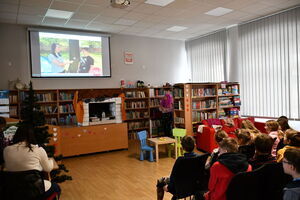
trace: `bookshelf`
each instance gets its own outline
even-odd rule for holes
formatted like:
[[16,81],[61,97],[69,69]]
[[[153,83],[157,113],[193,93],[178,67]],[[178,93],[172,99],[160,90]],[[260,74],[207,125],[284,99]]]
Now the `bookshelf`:
[[149,92],[148,88],[123,88],[122,91],[124,93],[125,97],[125,108],[126,118],[125,122],[127,122],[128,126],[128,138],[131,139],[136,139],[136,132],[143,130],[147,130],[148,134],[150,130],[149,111]]
[[3,117],[9,117],[10,113],[9,106],[9,91],[7,90],[0,90],[0,116]]
[[240,98],[240,87],[239,83],[235,82],[229,82],[225,84],[217,83],[188,83],[176,84],[173,86],[174,106],[174,127],[180,128],[184,128],[187,130],[187,134],[192,135],[195,127],[200,124],[202,120],[211,118],[238,117],[241,103]]
[[[58,90],[55,89],[51,90],[34,90],[36,99],[41,111],[45,113],[45,119],[47,124],[58,125],[71,125],[76,123],[76,118],[73,106],[73,102],[74,94],[76,90]],[[16,118],[21,119],[21,115],[20,111],[21,111],[23,102],[27,96],[27,90],[10,90],[9,93],[9,110],[11,118]]]
[[150,123],[150,137],[155,137],[162,136],[164,135],[163,131],[162,122],[162,113],[159,109],[160,105],[160,101],[162,100],[165,95],[167,90],[168,90],[172,91],[172,87],[151,87],[153,88],[149,88],[149,103]]

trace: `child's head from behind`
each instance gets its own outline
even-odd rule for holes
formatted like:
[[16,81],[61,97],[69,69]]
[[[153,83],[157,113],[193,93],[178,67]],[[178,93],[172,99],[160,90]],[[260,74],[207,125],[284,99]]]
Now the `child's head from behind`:
[[186,136],[188,135],[184,136],[181,140],[181,144],[184,150],[188,152],[193,152],[193,151],[195,147],[195,141],[193,137],[191,136]]
[[219,144],[223,139],[228,137],[228,134],[223,130],[219,130],[215,133],[214,137],[216,142]]
[[262,155],[271,155],[272,148],[274,141],[271,136],[270,136],[266,134],[259,134],[254,140],[254,142],[256,154]]
[[288,123],[288,120],[284,118],[280,118],[276,121],[279,123],[280,127],[280,128],[282,131],[286,131],[286,130],[290,129],[290,127]]
[[243,120],[241,123],[241,128],[246,129],[256,129],[256,128],[253,123],[249,120]]
[[284,172],[293,176],[295,174],[300,174],[300,149],[287,149],[284,154],[283,164]]
[[295,146],[300,146],[300,133],[297,131],[293,129],[287,129],[284,136],[284,143],[288,145]]
[[248,129],[241,129],[241,132],[237,134],[238,144],[241,145],[245,145],[250,143],[252,138],[251,139],[251,134]]
[[277,121],[273,120],[269,120],[266,122],[266,126],[265,127],[267,132],[278,131],[279,129],[279,123]]
[[220,144],[220,154],[227,153],[233,153],[238,152],[238,145],[237,141],[233,138],[227,137],[229,138],[225,138],[220,142],[219,146]]

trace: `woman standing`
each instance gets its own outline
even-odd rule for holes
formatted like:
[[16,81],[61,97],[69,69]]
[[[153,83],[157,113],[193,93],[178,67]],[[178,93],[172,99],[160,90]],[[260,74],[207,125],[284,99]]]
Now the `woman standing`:
[[166,89],[165,91],[165,95],[162,100],[161,100],[159,109],[162,113],[162,123],[164,134],[169,137],[172,136],[173,118],[173,103],[174,105],[173,97],[172,97],[170,89]]

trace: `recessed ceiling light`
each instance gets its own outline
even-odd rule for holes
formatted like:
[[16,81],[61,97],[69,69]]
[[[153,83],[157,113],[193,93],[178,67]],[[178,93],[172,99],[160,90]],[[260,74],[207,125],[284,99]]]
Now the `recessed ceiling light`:
[[120,19],[115,22],[114,23],[114,24],[121,25],[125,25],[129,26],[134,24],[138,21],[134,20],[122,19]]
[[165,6],[173,2],[174,1],[176,0],[148,0],[146,1],[145,2],[145,3],[159,6]]
[[69,19],[73,14],[73,12],[65,11],[62,10],[48,9],[45,16],[47,17],[56,18],[65,19]]
[[170,31],[177,32],[187,29],[187,27],[181,26],[175,26],[171,27],[165,30]]
[[232,9],[225,8],[221,7],[217,7],[219,8],[216,8],[205,13],[205,14],[215,16],[220,16],[224,15],[233,11]]

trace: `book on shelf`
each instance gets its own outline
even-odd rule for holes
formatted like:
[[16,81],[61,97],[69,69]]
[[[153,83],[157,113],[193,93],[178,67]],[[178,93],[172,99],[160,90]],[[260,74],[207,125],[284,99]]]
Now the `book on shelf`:
[[127,109],[140,108],[146,108],[146,102],[144,101],[134,101],[130,102],[126,102],[126,107]]
[[131,112],[127,112],[126,115],[126,119],[135,119],[148,118],[149,116],[148,112],[144,111],[146,112],[133,111],[129,111]]
[[18,96],[16,95],[9,95],[9,103],[13,104],[14,103],[18,103]]
[[17,116],[18,114],[17,110],[17,106],[10,106],[9,109],[9,115],[12,116]]
[[8,105],[9,103],[9,91],[7,90],[0,90],[0,104],[4,105]]
[[203,109],[212,108],[216,108],[216,100],[207,100],[203,101],[193,101],[192,104],[192,109]]
[[59,105],[59,112],[62,113],[67,113],[74,112],[74,109],[72,104],[67,104],[63,105]]
[[199,122],[203,120],[211,118],[215,118],[217,117],[217,113],[215,111],[213,112],[205,112],[193,111],[192,114],[192,121],[195,122]]
[[74,96],[74,94],[72,93],[60,92],[59,97],[60,95],[60,100],[66,101],[69,100],[73,100]]
[[181,88],[175,88],[174,87],[173,92],[174,97],[183,97],[183,89]]
[[159,106],[160,106],[160,100],[158,99],[151,99],[149,103],[150,105],[150,107]]
[[175,117],[174,120],[175,123],[180,123],[184,124],[184,120],[185,121],[183,117]]
[[129,122],[128,124],[128,128],[129,130],[133,130],[141,128],[149,128],[149,121],[141,121],[139,122]]
[[47,102],[48,101],[54,101],[53,94],[54,93],[37,93],[39,94],[35,94],[35,96],[37,99],[37,101]]
[[144,91],[126,91],[125,93],[125,97],[130,98],[145,98],[146,96]]

